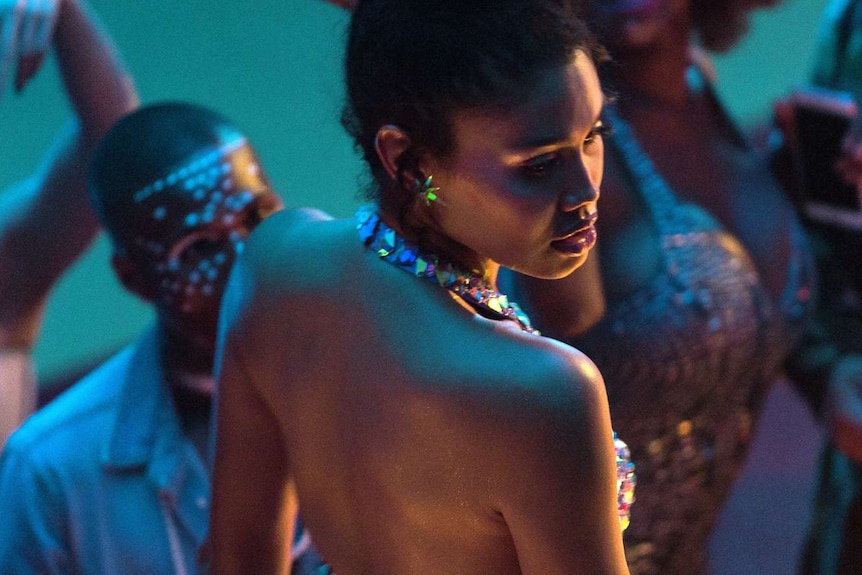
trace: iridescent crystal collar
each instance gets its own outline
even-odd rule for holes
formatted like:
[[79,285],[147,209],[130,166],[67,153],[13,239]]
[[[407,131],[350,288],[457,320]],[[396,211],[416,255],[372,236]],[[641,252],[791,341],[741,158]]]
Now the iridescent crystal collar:
[[444,261],[438,256],[424,252],[415,244],[407,240],[383,221],[372,206],[364,206],[356,214],[357,228],[361,241],[385,261],[400,269],[452,291],[471,306],[481,315],[490,319],[514,321],[523,331],[539,336],[539,331],[533,328],[528,317],[515,302],[509,301],[506,295],[499,292],[477,273],[464,272],[452,264]]

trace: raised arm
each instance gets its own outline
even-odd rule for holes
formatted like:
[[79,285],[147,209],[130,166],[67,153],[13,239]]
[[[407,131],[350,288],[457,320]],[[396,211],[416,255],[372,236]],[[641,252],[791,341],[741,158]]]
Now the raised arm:
[[[40,328],[43,308],[51,287],[92,241],[98,231],[97,221],[87,201],[85,179],[90,152],[97,141],[116,120],[136,107],[138,103],[136,91],[112,43],[79,0],[61,0],[59,4],[41,2],[43,6],[53,6],[58,10],[55,25],[43,23],[40,34],[54,30],[53,44],[66,91],[77,116],[76,120],[62,130],[34,173],[0,193],[0,349],[27,351],[34,345]],[[34,404],[35,387],[33,383],[0,380],[0,393],[14,401],[0,403],[0,443]],[[28,53],[18,68],[18,87],[22,86],[34,71],[39,60]],[[19,43],[9,44],[9,27],[0,29],[5,61],[16,61],[9,54]]]
[[36,340],[42,308],[49,291],[59,277],[90,243],[98,231],[98,225],[87,201],[85,179],[90,152],[95,144],[114,122],[137,106],[138,100],[133,83],[110,40],[79,0],[61,0],[54,37],[54,45],[60,72],[77,120],[60,133],[35,173],[0,194],[0,346],[30,348]]

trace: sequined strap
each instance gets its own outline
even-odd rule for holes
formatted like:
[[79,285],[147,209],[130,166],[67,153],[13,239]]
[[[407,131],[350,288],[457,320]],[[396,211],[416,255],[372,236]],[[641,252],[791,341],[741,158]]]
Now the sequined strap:
[[658,170],[652,160],[643,149],[630,124],[621,117],[613,106],[607,106],[603,112],[603,116],[613,128],[614,136],[608,140],[608,145],[616,150],[624,168],[631,178],[630,184],[645,203],[651,218],[655,223],[661,237],[675,235],[680,228],[689,229],[692,223],[689,219],[695,216],[697,228],[713,231],[722,229],[721,224],[703,209],[697,210],[696,215],[690,210],[679,210],[681,206],[688,205],[676,195],[672,188]]
[[634,464],[631,460],[629,448],[625,442],[618,438],[616,432],[614,432],[614,443],[616,454],[618,511],[621,530],[625,530],[628,526],[630,521],[630,508],[635,499],[634,494],[636,483],[635,468]]

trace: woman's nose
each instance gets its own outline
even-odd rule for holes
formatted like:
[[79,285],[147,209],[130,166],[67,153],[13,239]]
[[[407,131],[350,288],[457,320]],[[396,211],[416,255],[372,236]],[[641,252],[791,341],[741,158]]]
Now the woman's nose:
[[577,209],[585,204],[598,202],[600,194],[600,188],[588,180],[583,180],[580,182],[570,182],[561,195],[560,206],[563,211],[572,211]]

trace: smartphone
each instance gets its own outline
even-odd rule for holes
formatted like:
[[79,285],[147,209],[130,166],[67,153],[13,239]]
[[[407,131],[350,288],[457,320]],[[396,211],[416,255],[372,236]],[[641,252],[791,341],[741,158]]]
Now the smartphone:
[[844,183],[835,170],[834,165],[841,155],[842,142],[858,112],[858,105],[850,93],[811,87],[794,90],[789,98],[795,113],[795,136],[792,144],[797,175],[800,179],[801,206],[806,216],[815,221],[845,229],[862,231],[862,198],[857,187]]

